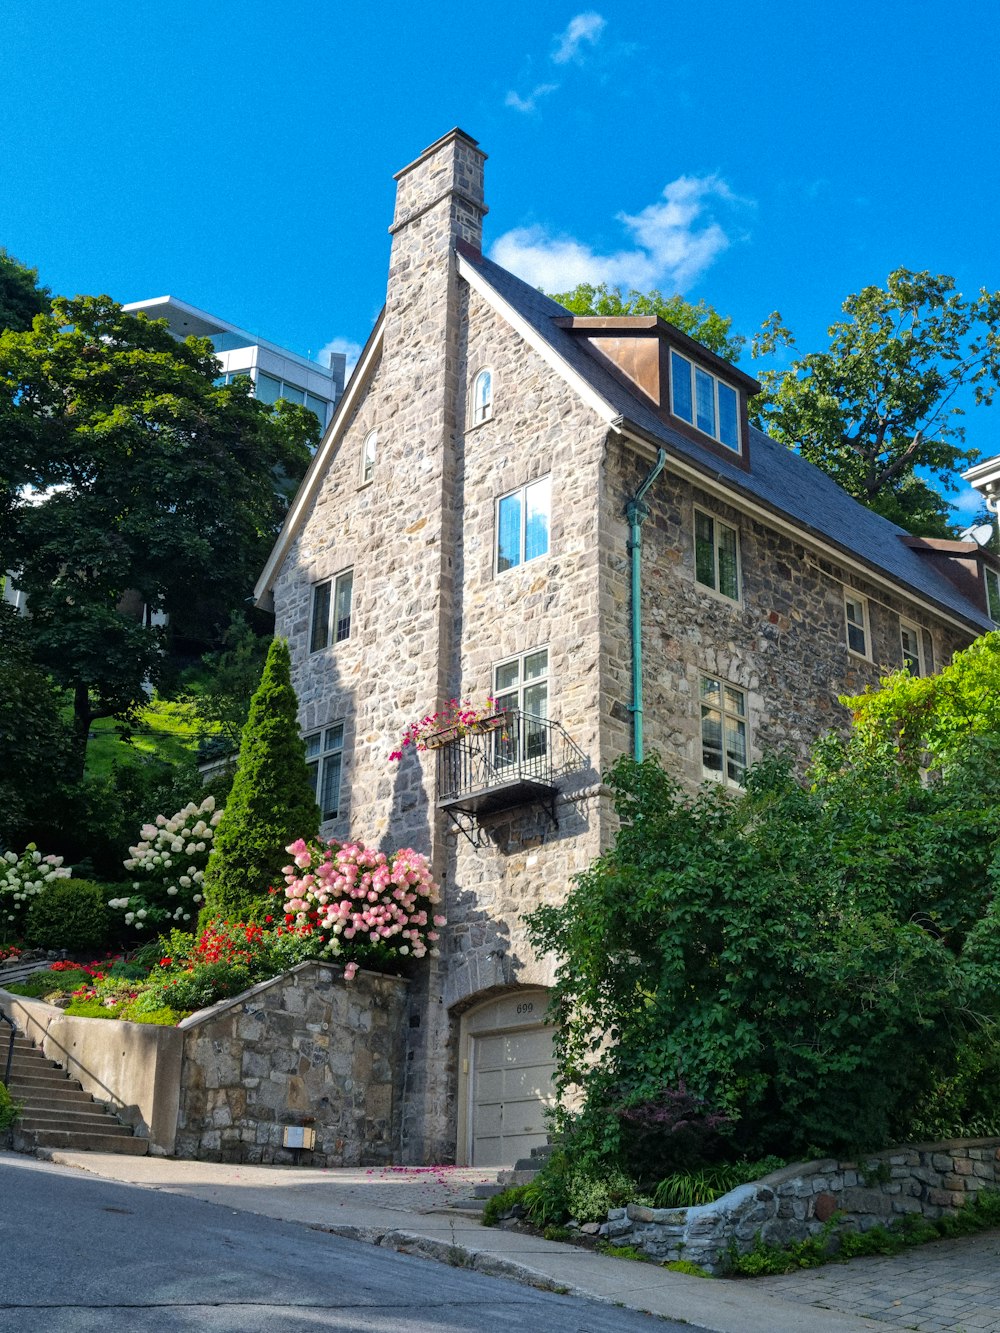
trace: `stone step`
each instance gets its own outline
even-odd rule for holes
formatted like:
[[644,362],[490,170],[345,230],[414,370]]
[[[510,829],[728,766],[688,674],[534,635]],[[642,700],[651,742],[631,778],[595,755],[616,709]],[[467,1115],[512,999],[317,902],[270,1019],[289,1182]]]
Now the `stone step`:
[[24,1132],[52,1129],[118,1134],[131,1134],[131,1128],[120,1123],[96,1103],[90,1102],[90,1110],[70,1108],[44,1109],[33,1106],[24,1109],[18,1121],[19,1128]]
[[129,1155],[146,1155],[148,1151],[148,1140],[134,1137],[124,1126],[125,1133],[83,1132],[49,1129],[38,1130],[22,1137],[33,1140],[33,1149],[60,1149],[72,1151],[84,1151],[107,1152]]
[[131,1127],[123,1124],[103,1105],[84,1092],[79,1082],[46,1058],[40,1050],[27,1043],[19,1045],[13,1060],[10,1087],[11,1094],[23,1107],[12,1132],[12,1145],[18,1152],[40,1153],[57,1149],[103,1151],[145,1156],[148,1150],[148,1140],[135,1138]]
[[473,1191],[473,1195],[474,1199],[484,1201],[502,1192],[506,1187],[499,1184],[480,1183],[475,1185]]
[[61,1108],[71,1109],[91,1106],[97,1104],[92,1097],[78,1086],[68,1082],[63,1086],[54,1086],[50,1089],[48,1085],[33,1088],[29,1090],[21,1089],[12,1086],[12,1095],[22,1102],[30,1101],[31,1108],[35,1110],[57,1110]]
[[515,1168],[508,1170],[503,1170],[498,1173],[498,1184],[503,1188],[528,1184],[532,1182],[538,1174],[538,1168],[523,1170]]
[[68,1074],[54,1065],[24,1062],[12,1064],[11,1075],[11,1084],[26,1087],[56,1087],[70,1083]]

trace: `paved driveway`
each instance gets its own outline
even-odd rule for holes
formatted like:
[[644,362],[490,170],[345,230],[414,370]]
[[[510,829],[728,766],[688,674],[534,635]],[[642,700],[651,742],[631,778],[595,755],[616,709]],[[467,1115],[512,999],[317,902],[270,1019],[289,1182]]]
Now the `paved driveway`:
[[[898,1256],[854,1259],[845,1264],[832,1264],[782,1277],[755,1279],[754,1288],[791,1301],[881,1321],[896,1328],[938,1333],[1000,1333],[1000,1231],[991,1231],[977,1236],[936,1242],[911,1249]],[[817,1330],[823,1326],[817,1317]]]

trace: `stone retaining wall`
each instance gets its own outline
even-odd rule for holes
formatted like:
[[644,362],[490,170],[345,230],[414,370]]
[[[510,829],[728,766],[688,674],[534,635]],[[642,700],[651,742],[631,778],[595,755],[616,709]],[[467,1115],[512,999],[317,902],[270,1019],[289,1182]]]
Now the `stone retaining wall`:
[[794,1165],[738,1188],[710,1204],[686,1209],[657,1209],[634,1204],[610,1211],[599,1232],[614,1245],[634,1245],[661,1262],[684,1259],[717,1273],[725,1267],[725,1255],[734,1240],[740,1254],[749,1251],[758,1233],[766,1244],[783,1245],[817,1234],[834,1214],[839,1214],[842,1228],[865,1231],[879,1224],[890,1226],[908,1213],[935,1219],[975,1199],[980,1189],[1000,1187],[1000,1139],[991,1138],[899,1147],[866,1156],[862,1161],[823,1160]]
[[302,1163],[320,1166],[348,1166],[400,1162],[408,982],[364,970],[348,983],[340,966],[310,961],[279,977],[182,1021],[183,1057],[175,1154],[202,1160],[260,1163],[294,1162],[301,1155],[281,1146],[284,1125],[309,1123],[316,1129],[315,1150],[301,1152]]

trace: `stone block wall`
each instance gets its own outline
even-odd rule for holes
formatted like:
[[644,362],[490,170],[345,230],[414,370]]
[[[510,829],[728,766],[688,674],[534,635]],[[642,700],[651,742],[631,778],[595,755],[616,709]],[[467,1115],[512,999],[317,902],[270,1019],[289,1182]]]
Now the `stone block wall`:
[[236,998],[192,1016],[180,1025],[184,1042],[175,1154],[202,1160],[259,1163],[293,1162],[300,1155],[281,1146],[284,1125],[312,1123],[317,1133],[314,1151],[301,1153],[302,1162],[320,1166],[351,1166],[400,1162],[408,982],[364,970],[346,983],[341,967],[311,961]]
[[[892,591],[769,526],[766,516],[735,508],[681,476],[669,463],[645,497],[651,512],[642,529],[642,560],[645,747],[658,750],[669,770],[693,786],[703,781],[700,736],[699,677],[703,673],[734,685],[746,694],[751,758],[785,749],[801,757],[813,739],[848,720],[837,696],[858,693],[901,664],[900,619],[919,627],[926,671],[937,670],[971,639],[900,592]],[[623,446],[610,443],[602,498],[601,559],[603,633],[602,678],[602,756],[625,752],[630,744],[631,655],[628,526],[623,509],[652,466]],[[704,587],[695,580],[694,524],[696,507],[738,531],[742,596],[737,603]],[[871,660],[847,651],[844,603],[845,589],[869,599]]]
[[732,1191],[709,1205],[684,1209],[657,1209],[634,1204],[610,1211],[599,1232],[614,1245],[633,1245],[662,1263],[684,1258],[714,1273],[725,1270],[727,1253],[733,1242],[739,1254],[749,1251],[757,1234],[768,1244],[783,1245],[817,1235],[836,1214],[838,1228],[865,1231],[877,1225],[890,1226],[911,1213],[933,1220],[977,1198],[979,1190],[1000,1188],[1000,1139],[978,1139],[899,1147],[867,1156],[861,1161],[822,1160],[791,1166]]

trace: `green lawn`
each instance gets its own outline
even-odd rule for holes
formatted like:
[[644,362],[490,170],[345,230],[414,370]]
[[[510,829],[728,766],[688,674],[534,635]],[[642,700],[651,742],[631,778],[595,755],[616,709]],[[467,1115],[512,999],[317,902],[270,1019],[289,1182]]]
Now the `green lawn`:
[[124,742],[119,738],[112,718],[97,719],[91,729],[92,736],[87,749],[87,773],[93,776],[106,776],[110,771],[113,763],[128,764],[140,757],[155,757],[174,765],[197,751],[199,741],[208,731],[196,715],[194,704],[160,699],[156,696],[142,712],[133,727],[131,744]]

